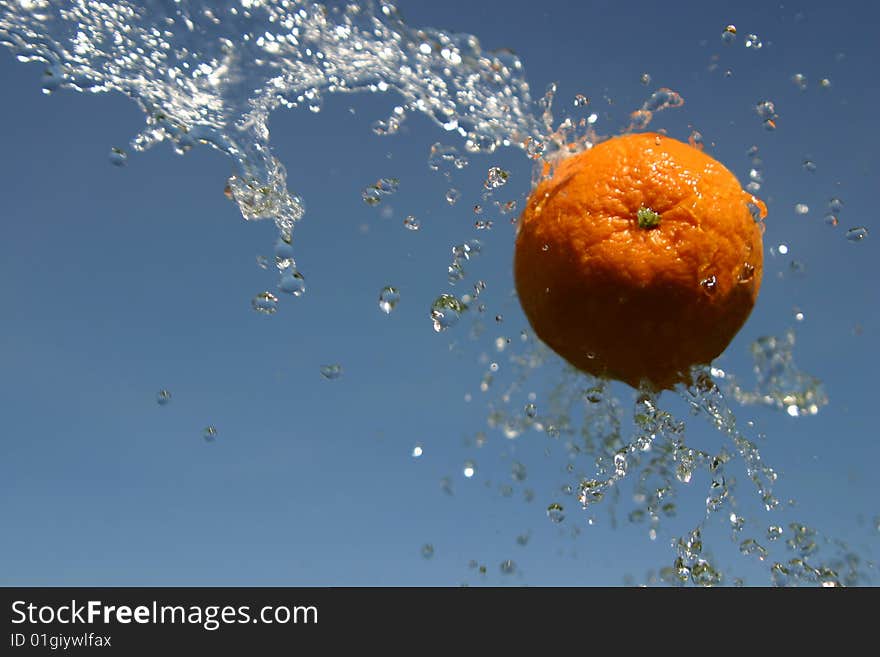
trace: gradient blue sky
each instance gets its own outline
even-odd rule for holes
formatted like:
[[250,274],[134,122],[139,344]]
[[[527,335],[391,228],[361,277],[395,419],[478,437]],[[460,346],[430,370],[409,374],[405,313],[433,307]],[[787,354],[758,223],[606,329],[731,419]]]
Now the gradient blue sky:
[[[696,481],[681,491],[681,511],[655,542],[624,519],[630,504],[621,499],[616,530],[605,509],[586,515],[559,488],[572,480],[562,447],[536,431],[511,441],[486,427],[487,399],[478,389],[495,336],[518,336],[527,323],[509,293],[513,228],[498,216],[493,231],[476,233],[471,212],[489,165],[512,171],[501,199],[525,198],[530,165],[518,150],[477,157],[453,180],[463,199],[451,209],[443,198],[449,185],[425,163],[432,142],[455,143],[425,118],[412,116],[399,136],[376,138],[368,128],[398,101],[390,95],[329,97],[321,114],[278,112],[271,120],[274,149],[288,167],[291,188],[305,195],[307,214],[294,237],[298,264],[307,278],[307,295],[284,301],[272,318],[251,311],[250,299],[276,282],[254,259],[272,253],[273,226],[246,223],[221,192],[232,163],[204,147],[178,158],[166,145],[132,157],[123,169],[108,164],[110,146],[124,146],[144,123],[138,108],[121,95],[41,94],[39,65],[21,65],[5,50],[0,55],[5,102],[0,107],[4,209],[0,232],[0,472],[1,584],[298,585],[616,584],[645,581],[648,572],[673,561],[669,539],[699,521],[706,481]],[[875,191],[878,181],[876,30],[880,12],[866,3],[741,3],[735,10],[699,3],[508,1],[399,2],[409,24],[475,33],[486,48],[510,47],[522,58],[536,98],[549,82],[558,81],[560,106],[580,92],[590,97],[602,132],[616,132],[653,89],[667,85],[685,97],[685,107],[661,113],[653,126],[684,140],[694,125],[710,150],[745,182],[750,165],[746,149],[758,144],[764,161],[763,199],[769,204],[764,285],[757,310],[718,364],[750,382],[749,342],[796,328],[799,368],[824,380],[831,402],[814,418],[794,418],[763,408],[736,408],[740,420],[754,419],[767,438],[760,444],[766,460],[780,471],[779,496],[798,501],[760,524],[798,519],[844,541],[865,558],[876,558],[878,535],[876,374],[880,365]],[[427,312],[433,297],[450,290],[445,276],[452,244],[476,237],[485,247],[455,291],[463,294],[478,277],[487,280],[485,335],[470,341],[468,320],[444,334],[433,333]],[[765,570],[736,552],[722,530],[710,545],[728,574],[758,585],[769,581]],[[400,191],[372,209],[361,201],[360,189],[385,175],[400,178]],[[764,131],[753,105],[772,99],[781,118],[776,132]],[[685,417],[694,446],[711,446],[719,440],[702,420]],[[376,297],[385,284],[401,289],[401,303],[389,317],[379,312]],[[549,366],[529,380],[540,405],[559,374]],[[505,498],[512,458],[527,465],[530,478]],[[825,205],[833,195],[845,201],[836,229],[823,224]],[[566,505],[566,521],[555,526],[544,513],[554,500]],[[723,48],[719,35],[728,22],[740,28],[737,44]],[[868,226],[869,237],[857,245],[843,238],[850,226]],[[751,31],[763,37],[761,51],[745,50],[742,38]],[[320,366],[340,362],[342,378],[324,381]],[[410,213],[422,220],[420,232],[405,231],[401,220]],[[200,434],[209,423],[218,427],[217,442],[207,445]],[[513,558],[519,573],[502,576],[499,563]],[[460,474],[467,458],[478,463],[473,480]],[[481,450],[467,444],[482,429],[489,435]],[[154,401],[161,387],[174,395],[165,408]],[[808,76],[806,92],[790,82],[796,72]],[[488,567],[484,578],[467,566],[472,559]],[[620,386],[621,401],[629,409],[633,392]],[[740,497],[753,497],[740,470]],[[440,490],[443,476],[452,479],[453,496]],[[782,242],[790,248],[786,256],[768,253]],[[426,450],[418,461],[409,455],[417,442]],[[420,554],[425,542],[436,548],[429,561]],[[522,501],[525,486],[536,491],[533,503]],[[531,538],[524,548],[514,539],[527,531]],[[811,208],[803,217],[794,212],[796,202]]]

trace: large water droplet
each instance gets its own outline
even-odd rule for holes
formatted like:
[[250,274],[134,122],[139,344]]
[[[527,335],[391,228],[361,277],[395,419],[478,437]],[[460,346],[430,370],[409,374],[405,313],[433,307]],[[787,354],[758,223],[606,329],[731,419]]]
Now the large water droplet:
[[303,275],[297,271],[291,271],[287,270],[282,276],[278,284],[278,289],[287,294],[297,297],[302,296],[305,292],[305,283]]
[[845,235],[847,240],[853,243],[857,243],[863,241],[868,235],[868,231],[866,227],[854,227],[847,230]]
[[562,505],[558,503],[551,503],[547,508],[547,515],[550,520],[555,523],[561,523],[565,517],[563,512],[564,510]]
[[459,299],[453,295],[447,294],[442,294],[432,303],[430,315],[435,332],[442,332],[453,326],[458,322],[465,307]]
[[729,23],[724,29],[721,35],[722,42],[726,44],[730,44],[734,42],[737,34],[737,29],[735,25]]
[[497,166],[494,166],[489,169],[486,179],[483,184],[484,188],[488,190],[493,190],[503,186],[507,183],[510,173]]

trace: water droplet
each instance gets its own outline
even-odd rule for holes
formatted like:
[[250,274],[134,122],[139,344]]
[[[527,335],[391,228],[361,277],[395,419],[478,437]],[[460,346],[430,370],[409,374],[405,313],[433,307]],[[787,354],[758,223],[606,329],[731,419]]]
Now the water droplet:
[[293,271],[287,270],[282,276],[278,284],[278,289],[283,292],[291,295],[295,297],[301,297],[305,292],[305,283],[303,275],[297,271]]
[[574,107],[586,107],[590,102],[589,98],[582,94],[576,94],[574,98]]
[[362,191],[362,198],[365,203],[370,206],[378,205],[381,201],[381,193],[375,185],[366,186]]
[[494,166],[489,169],[486,180],[483,182],[484,189],[491,190],[499,188],[503,186],[507,183],[509,176],[509,172],[497,166]]
[[450,188],[446,193],[445,197],[448,204],[451,205],[455,205],[460,197],[460,191],[454,188]]
[[776,116],[775,109],[775,104],[769,100],[761,100],[756,106],[756,113],[763,119],[773,118]]
[[739,275],[738,279],[740,283],[747,283],[754,278],[755,271],[755,267],[749,263],[744,263],[743,267]]
[[472,461],[466,461],[463,466],[463,471],[462,469],[463,475],[467,478],[471,478],[475,475],[476,469],[476,464]]
[[799,90],[804,91],[807,89],[807,79],[805,75],[800,73],[797,73],[792,76],[792,82],[796,85]]
[[605,485],[604,483],[594,479],[584,480],[580,483],[578,499],[582,506],[586,508],[588,505],[599,502],[604,498],[604,493]]
[[516,563],[509,559],[504,561],[500,565],[500,570],[502,574],[506,575],[510,575],[516,572]]
[[442,332],[453,326],[459,321],[461,314],[466,308],[457,297],[449,294],[441,294],[432,304],[430,315],[435,332]]
[[561,523],[565,517],[563,512],[564,510],[562,505],[558,503],[551,503],[547,508],[547,515],[550,520],[555,523]]
[[519,462],[515,461],[511,467],[511,475],[514,480],[518,482],[524,481],[527,477],[527,470],[525,465]]
[[214,425],[208,425],[203,431],[203,437],[206,442],[214,442],[217,434],[217,430]]
[[737,31],[735,25],[730,24],[725,27],[721,35],[722,42],[726,44],[730,44],[734,42],[736,37]]
[[831,87],[832,85],[831,80],[828,78],[822,78],[819,82],[819,84],[820,88],[827,89]]
[[110,163],[115,166],[120,167],[124,166],[127,162],[128,157],[127,153],[123,149],[116,147],[112,147],[110,152],[109,159]]
[[435,550],[433,544],[424,544],[421,549],[421,554],[424,559],[431,559],[434,555]]
[[715,275],[711,275],[700,281],[700,285],[706,292],[710,294],[714,294],[717,290],[717,279]]
[[804,170],[811,173],[816,171],[817,166],[813,160],[805,159],[802,164]]
[[527,417],[532,418],[536,417],[537,413],[537,406],[533,403],[529,403],[525,406],[524,410]]
[[158,392],[156,400],[158,405],[163,406],[167,405],[171,400],[172,395],[167,389],[163,389]]
[[413,449],[411,454],[413,458],[420,458],[423,454],[423,448],[420,444],[416,444]]
[[267,291],[263,291],[255,296],[252,301],[252,307],[258,312],[269,315],[274,314],[277,310],[278,297]]
[[833,214],[829,213],[824,216],[824,222],[828,225],[833,227],[838,225],[839,221],[838,217]]
[[781,537],[784,531],[781,526],[770,525],[767,529],[767,537],[769,541],[774,541]]
[[836,197],[832,197],[829,201],[828,206],[829,211],[836,214],[841,212],[843,208],[844,204],[842,200]]
[[757,50],[762,48],[763,44],[761,40],[757,35],[753,34],[748,34],[745,39],[745,47]]
[[421,228],[420,222],[414,215],[409,215],[403,219],[403,225],[409,230],[413,231],[417,231]]
[[688,142],[691,146],[700,150],[703,150],[704,146],[704,140],[702,135],[699,131],[693,130],[689,136]]
[[264,270],[268,270],[269,266],[269,259],[267,256],[259,255],[255,257],[258,267]]
[[652,80],[651,75],[647,73],[643,73],[640,77],[640,81],[642,85],[646,85],[646,86],[650,84]]
[[530,539],[530,532],[526,532],[521,534],[516,537],[516,541],[518,545],[522,546],[526,546]]
[[799,203],[794,206],[795,213],[801,215],[807,214],[809,211],[809,206],[803,203]]
[[782,243],[784,244],[779,244],[777,248],[779,254],[783,255],[787,255],[789,252],[789,248],[786,244]]
[[391,286],[386,286],[380,292],[378,305],[380,310],[386,314],[390,314],[400,300],[400,294],[398,290]]
[[340,378],[343,372],[342,366],[339,364],[331,364],[329,365],[325,365],[320,368],[320,372],[323,377],[328,380],[334,380]]
[[845,236],[847,240],[851,242],[856,243],[863,241],[868,235],[868,231],[866,227],[854,227],[847,230]]

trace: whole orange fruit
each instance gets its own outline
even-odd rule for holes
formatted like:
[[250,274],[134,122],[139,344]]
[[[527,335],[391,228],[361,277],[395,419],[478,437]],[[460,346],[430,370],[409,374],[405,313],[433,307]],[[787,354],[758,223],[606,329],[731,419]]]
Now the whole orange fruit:
[[763,265],[762,226],[753,213],[766,217],[765,204],[742,189],[735,176],[725,166],[696,148],[658,133],[639,133],[612,138],[560,162],[550,178],[535,187],[520,218],[516,240],[514,272],[519,301],[536,335],[575,367],[589,373],[659,390],[690,381],[689,371],[692,365],[708,364],[723,351],[747,319],[759,293]]

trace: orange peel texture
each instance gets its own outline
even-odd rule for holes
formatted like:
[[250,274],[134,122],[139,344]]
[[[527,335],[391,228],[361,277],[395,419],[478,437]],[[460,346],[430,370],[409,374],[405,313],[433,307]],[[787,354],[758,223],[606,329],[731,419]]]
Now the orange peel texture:
[[722,353],[749,316],[759,293],[763,266],[762,226],[753,214],[766,217],[766,205],[742,189],[736,177],[718,161],[689,145],[657,133],[638,133],[612,138],[560,162],[550,179],[540,183],[532,192],[518,224],[513,271],[520,303],[536,335],[573,366],[587,373],[660,390],[691,382],[689,371],[693,365],[707,364]]

